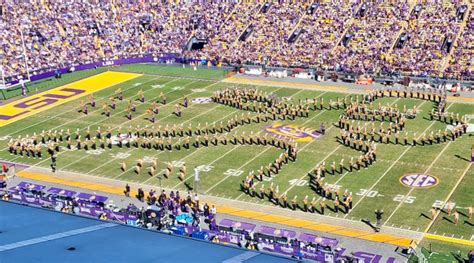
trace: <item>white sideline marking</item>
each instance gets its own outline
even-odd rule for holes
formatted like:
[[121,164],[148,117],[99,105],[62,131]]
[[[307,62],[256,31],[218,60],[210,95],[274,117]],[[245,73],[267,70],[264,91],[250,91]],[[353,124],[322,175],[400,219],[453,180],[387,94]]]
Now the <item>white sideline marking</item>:
[[249,251],[243,253],[228,259],[222,262],[225,263],[238,263],[243,262],[260,254],[255,252]]
[[45,242],[59,239],[63,238],[77,235],[96,231],[107,228],[118,226],[118,224],[112,223],[105,223],[103,224],[97,225],[83,228],[62,232],[50,235],[35,238],[17,242],[8,244],[6,245],[0,246],[0,252],[19,248],[31,245],[33,245]]

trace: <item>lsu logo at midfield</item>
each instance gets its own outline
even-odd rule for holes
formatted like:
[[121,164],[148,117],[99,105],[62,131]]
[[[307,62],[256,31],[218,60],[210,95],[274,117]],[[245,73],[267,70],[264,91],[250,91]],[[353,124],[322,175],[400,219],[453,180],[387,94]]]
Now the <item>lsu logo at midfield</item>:
[[105,72],[100,74],[53,89],[30,96],[8,104],[0,106],[0,127],[6,125],[35,114],[42,111],[50,109],[57,106],[76,99],[98,91],[109,87],[135,78],[142,75],[138,74],[115,72]]
[[400,178],[400,183],[406,186],[414,188],[429,188],[435,186],[439,183],[439,179],[437,177],[429,175],[421,174],[408,174],[401,177]]
[[293,139],[297,142],[308,142],[318,138],[322,135],[314,129],[302,127],[296,125],[286,124],[273,124],[265,128],[266,131],[275,135],[278,135]]

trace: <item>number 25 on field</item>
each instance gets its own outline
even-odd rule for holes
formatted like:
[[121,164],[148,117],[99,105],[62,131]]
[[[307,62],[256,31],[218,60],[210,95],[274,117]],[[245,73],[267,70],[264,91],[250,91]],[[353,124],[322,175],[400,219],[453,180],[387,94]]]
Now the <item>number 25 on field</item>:
[[414,202],[416,199],[416,197],[414,196],[396,195],[393,199],[393,201],[398,202],[402,202],[410,204],[414,203]]

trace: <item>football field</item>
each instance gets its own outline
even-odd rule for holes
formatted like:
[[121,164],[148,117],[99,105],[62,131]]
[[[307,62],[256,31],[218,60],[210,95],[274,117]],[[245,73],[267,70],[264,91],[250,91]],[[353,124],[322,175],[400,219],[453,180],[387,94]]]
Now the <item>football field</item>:
[[[334,161],[338,166],[342,159],[346,163],[361,156],[359,151],[340,143],[341,128],[336,124],[345,110],[327,107],[327,101],[354,97],[358,94],[291,87],[238,84],[224,81],[224,72],[204,70],[193,71],[176,68],[162,70],[158,67],[144,65],[118,69],[113,72],[105,72],[70,83],[51,83],[55,88],[0,107],[0,114],[11,116],[8,121],[0,122],[0,160],[47,168],[52,164],[45,147],[41,158],[10,154],[7,146],[11,138],[39,135],[44,131],[70,131],[74,135],[78,128],[83,139],[89,127],[92,137],[99,128],[103,131],[110,129],[112,134],[125,134],[138,128],[150,130],[170,128],[176,125],[196,127],[216,127],[243,115],[255,116],[256,113],[216,103],[208,99],[216,92],[226,88],[248,89],[255,88],[288,104],[297,104],[302,100],[317,98],[326,102],[324,109],[310,110],[308,116],[286,119],[245,123],[222,133],[231,136],[260,135],[290,137],[296,140],[299,152],[296,161],[285,164],[279,172],[256,183],[256,189],[272,185],[291,200],[296,196],[300,207],[306,195],[310,201],[314,197],[318,203],[324,199],[309,186],[310,174],[315,167],[323,163],[329,168]],[[322,180],[327,188],[342,195],[346,190],[353,195],[353,208],[346,213],[334,211],[332,201],[326,200],[325,216],[357,221],[365,219],[374,221],[374,210],[383,209],[382,227],[391,227],[474,242],[473,220],[468,218],[468,207],[474,205],[474,169],[471,164],[471,148],[474,143],[474,135],[471,131],[456,139],[430,145],[407,146],[393,141],[377,144],[377,160],[369,167],[327,174]],[[169,162],[173,167],[170,177],[161,179],[161,185],[165,188],[187,191],[194,186],[193,168],[199,167],[200,173],[199,192],[218,197],[275,206],[272,202],[242,192],[241,183],[250,172],[255,172],[273,162],[285,151],[269,145],[232,143],[184,148],[158,149],[114,144],[111,148],[68,149],[63,141],[57,157],[58,170],[110,178],[118,181],[140,183],[160,187],[160,180],[148,174],[148,168],[154,159],[158,164],[157,174],[161,175]],[[383,97],[376,100],[374,104],[409,109],[416,108],[420,111],[414,119],[408,119],[402,134],[409,133],[410,142],[413,133],[420,135],[446,131],[447,123],[430,119],[429,114],[436,105],[431,101],[414,98]],[[474,117],[474,105],[448,102],[446,111]],[[104,115],[102,107],[118,89],[122,90],[124,100],[118,101],[109,118]],[[163,94],[167,97],[167,104],[160,104],[155,123],[151,122],[148,110],[155,101],[161,100]],[[454,203],[460,215],[459,224],[454,226],[454,215],[448,215],[444,206],[448,201]],[[97,107],[90,107],[87,115],[81,112],[81,101],[88,102],[89,93],[94,95]],[[182,110],[181,118],[174,113],[177,103],[182,103],[185,96],[191,104]],[[130,99],[137,107],[130,120],[126,117]],[[187,168],[187,175],[183,181],[178,178],[178,172],[184,164]],[[138,160],[144,161],[144,168],[138,175],[134,168]],[[443,208],[432,221],[430,211],[432,207]],[[184,142],[179,135],[169,138],[173,144]],[[10,104],[25,105],[21,110],[8,108]],[[327,133],[321,134],[316,132],[324,122]],[[144,91],[145,103],[139,102],[139,90]],[[363,121],[354,121],[353,125],[369,125]],[[127,165],[125,170],[120,169],[122,161]],[[464,250],[467,245],[455,244]],[[124,73],[133,70],[139,73]],[[376,128],[382,122],[376,121]],[[390,124],[386,120],[384,128]]]

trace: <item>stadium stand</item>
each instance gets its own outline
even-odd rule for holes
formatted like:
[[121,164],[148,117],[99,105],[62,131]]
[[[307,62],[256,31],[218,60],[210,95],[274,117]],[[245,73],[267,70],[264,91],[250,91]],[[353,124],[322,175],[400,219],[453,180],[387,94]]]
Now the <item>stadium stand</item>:
[[[472,67],[471,62],[473,17],[471,4],[460,1],[429,2],[418,4],[414,1],[385,2],[379,1],[368,3],[359,0],[347,1],[299,1],[295,3],[276,1],[256,3],[249,1],[208,2],[197,5],[187,1],[98,3],[74,2],[70,4],[59,1],[19,2],[8,0],[4,4],[0,22],[2,29],[0,43],[3,68],[6,76],[15,76],[47,68],[51,69],[106,59],[114,59],[143,54],[176,53],[185,56],[215,61],[242,62],[280,66],[310,66],[320,70],[332,70],[359,73],[401,73],[417,76],[444,76],[461,79],[472,79]],[[190,50],[189,41],[194,37],[205,40],[204,49]]]

